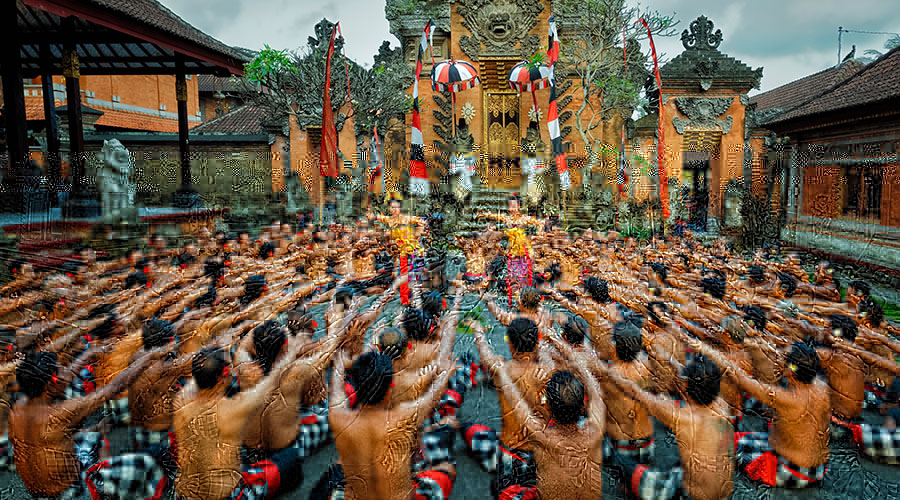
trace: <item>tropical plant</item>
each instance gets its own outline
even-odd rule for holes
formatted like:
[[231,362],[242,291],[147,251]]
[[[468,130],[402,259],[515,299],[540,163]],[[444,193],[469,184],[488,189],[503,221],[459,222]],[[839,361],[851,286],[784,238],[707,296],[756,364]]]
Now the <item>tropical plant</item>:
[[677,22],[673,17],[627,5],[625,0],[561,0],[554,3],[554,12],[560,19],[560,32],[563,38],[561,58],[582,99],[581,105],[575,112],[575,127],[581,137],[589,160],[584,169],[589,173],[600,158],[598,152],[604,142],[601,133],[602,122],[618,113],[623,117],[629,117],[642,103],[640,91],[651,72],[652,60],[649,53],[641,51],[641,41],[647,39],[647,30],[640,24],[634,23],[642,18],[646,20],[654,37],[673,36]]

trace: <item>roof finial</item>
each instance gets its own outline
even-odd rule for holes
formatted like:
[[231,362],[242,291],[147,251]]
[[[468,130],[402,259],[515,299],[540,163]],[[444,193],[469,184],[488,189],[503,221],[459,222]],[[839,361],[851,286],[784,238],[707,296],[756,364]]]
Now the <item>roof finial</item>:
[[718,29],[713,32],[713,22],[702,15],[690,24],[689,30],[685,29],[682,33],[681,40],[685,49],[692,50],[710,50],[717,49],[722,40],[722,31]]

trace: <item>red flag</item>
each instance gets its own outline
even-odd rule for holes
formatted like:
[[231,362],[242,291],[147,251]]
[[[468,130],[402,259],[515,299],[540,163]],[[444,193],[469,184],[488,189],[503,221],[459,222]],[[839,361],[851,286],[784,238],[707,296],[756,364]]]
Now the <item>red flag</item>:
[[667,185],[668,179],[665,171],[664,156],[664,137],[663,132],[664,114],[662,96],[661,81],[655,47],[650,29],[646,21],[642,18],[635,23],[640,22],[647,30],[653,58],[655,75],[659,94],[658,119],[658,137],[658,160],[660,191],[660,195],[664,219],[670,217],[668,189]]
[[337,177],[339,173],[337,153],[337,137],[330,97],[331,67],[331,62],[334,49],[334,45],[335,35],[338,29],[338,25],[336,25],[332,33],[326,59],[325,80],[323,96],[323,108],[321,132],[320,161],[320,172],[323,177]]

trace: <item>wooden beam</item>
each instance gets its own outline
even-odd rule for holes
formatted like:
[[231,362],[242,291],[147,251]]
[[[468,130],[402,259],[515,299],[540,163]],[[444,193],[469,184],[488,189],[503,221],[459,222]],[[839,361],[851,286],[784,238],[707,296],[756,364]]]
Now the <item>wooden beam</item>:
[[24,199],[22,174],[28,159],[27,136],[27,125],[19,44],[15,42],[18,34],[17,15],[17,4],[14,0],[0,3],[0,27],[11,42],[0,44],[0,62],[4,104],[4,114],[7,142],[8,162],[5,168],[3,183],[8,192],[3,195],[0,207],[4,212],[24,212]]
[[179,60],[176,64],[176,95],[178,122],[179,147],[181,164],[181,188],[185,191],[191,190],[190,148],[189,143],[188,132],[187,93],[185,72],[183,62]]

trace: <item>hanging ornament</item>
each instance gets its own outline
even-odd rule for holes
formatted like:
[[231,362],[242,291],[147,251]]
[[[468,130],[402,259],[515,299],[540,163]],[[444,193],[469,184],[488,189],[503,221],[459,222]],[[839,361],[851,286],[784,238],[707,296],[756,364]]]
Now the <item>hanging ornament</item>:
[[467,125],[470,125],[473,120],[475,116],[476,111],[473,105],[469,102],[464,105],[461,109],[460,115],[465,119]]

